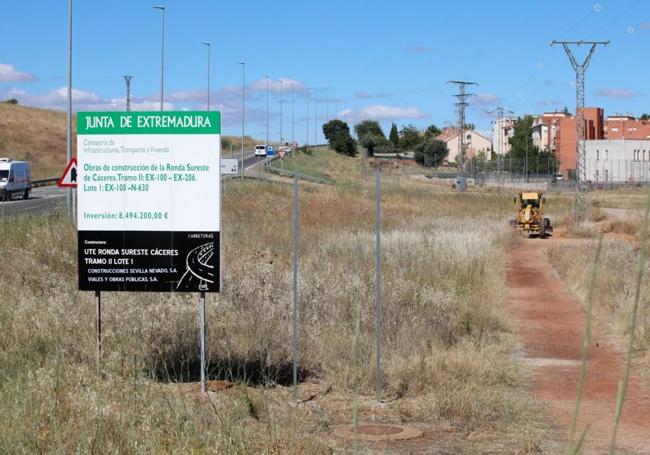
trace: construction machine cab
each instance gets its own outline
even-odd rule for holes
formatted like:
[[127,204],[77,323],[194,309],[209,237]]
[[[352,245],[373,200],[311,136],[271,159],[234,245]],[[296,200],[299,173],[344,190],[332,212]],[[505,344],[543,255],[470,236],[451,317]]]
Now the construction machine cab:
[[516,218],[510,222],[519,231],[524,233],[536,235],[542,239],[553,231],[548,218],[543,218],[543,207],[545,200],[542,196],[542,192],[521,192],[513,199],[517,209]]

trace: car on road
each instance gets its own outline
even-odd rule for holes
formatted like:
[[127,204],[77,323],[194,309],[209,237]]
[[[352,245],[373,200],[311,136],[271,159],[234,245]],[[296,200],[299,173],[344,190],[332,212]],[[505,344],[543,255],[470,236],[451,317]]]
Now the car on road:
[[10,201],[15,194],[22,195],[22,199],[28,199],[32,186],[30,164],[26,161],[14,161],[9,158],[0,158],[0,200],[5,201]]
[[255,148],[255,156],[267,156],[267,145],[256,145]]

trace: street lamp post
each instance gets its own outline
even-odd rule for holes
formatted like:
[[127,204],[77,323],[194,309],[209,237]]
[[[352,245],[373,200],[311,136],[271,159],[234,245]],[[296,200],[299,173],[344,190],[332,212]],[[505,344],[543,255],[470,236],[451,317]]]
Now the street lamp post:
[[283,145],[283,133],[282,129],[283,125],[282,120],[283,122],[283,83],[282,79],[279,80],[280,84],[280,147],[284,146]]
[[265,76],[266,80],[266,143],[265,143],[268,147],[269,140],[269,75]]
[[244,145],[245,123],[245,62],[238,62],[242,67],[242,110],[241,143],[241,179],[243,182],[244,174]]
[[307,100],[306,107],[306,132],[305,147],[305,151],[307,147],[309,142],[309,107],[310,93],[310,89],[307,89],[307,93],[306,102]]
[[[266,132],[265,151],[265,155],[268,151],[269,135],[269,76],[267,75],[265,76],[266,82]],[[258,160],[257,158],[258,163],[257,168],[258,166],[258,183],[261,179],[260,158],[258,154]]]
[[165,6],[158,5],[153,8],[161,11],[161,77],[160,100],[160,111],[163,111],[164,89],[164,38],[165,34],[164,30],[165,26]]
[[211,43],[209,42],[202,42],[203,45],[207,46],[208,51],[207,72],[207,111],[211,110],[210,109],[210,69],[211,47]]
[[[67,102],[67,136],[66,159],[67,164],[71,161],[72,145],[72,5],[72,0],[68,0],[68,73]],[[66,199],[68,214],[75,221],[75,210],[74,191],[71,187],[67,189]]]
[[526,148],[524,165],[525,177],[526,183],[528,183],[528,139],[526,136]]
[[294,89],[295,85],[291,83],[291,102],[292,124],[292,159],[295,155],[295,135],[294,137],[295,129],[294,103],[295,94]]
[[316,147],[317,143],[317,133],[318,135],[317,129],[318,113],[317,109],[318,105],[317,96],[318,96],[317,91],[314,91],[314,147]]

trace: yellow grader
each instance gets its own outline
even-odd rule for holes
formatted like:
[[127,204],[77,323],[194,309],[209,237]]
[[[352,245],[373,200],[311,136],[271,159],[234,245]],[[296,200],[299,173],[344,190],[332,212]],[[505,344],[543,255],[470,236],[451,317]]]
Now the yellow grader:
[[514,202],[517,208],[517,213],[515,219],[510,221],[511,225],[519,232],[532,236],[536,235],[540,239],[552,234],[553,230],[550,223],[550,218],[543,218],[543,207],[545,203],[545,199],[542,192],[521,192],[514,198]]

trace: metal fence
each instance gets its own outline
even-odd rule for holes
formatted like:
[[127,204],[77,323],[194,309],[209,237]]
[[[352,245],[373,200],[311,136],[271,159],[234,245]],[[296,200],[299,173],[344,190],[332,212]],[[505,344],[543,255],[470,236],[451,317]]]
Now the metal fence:
[[[504,158],[493,160],[468,160],[465,166],[465,175],[476,185],[515,187],[537,187],[562,191],[573,191],[575,187],[575,173],[572,169],[563,174],[559,172],[559,162],[552,158],[524,160],[516,160]],[[587,160],[587,187],[591,190],[603,190],[634,186],[642,186],[650,183],[650,157],[648,161],[622,160]],[[433,172],[431,176],[440,179],[454,179],[458,172],[458,167],[451,167],[445,171]]]

